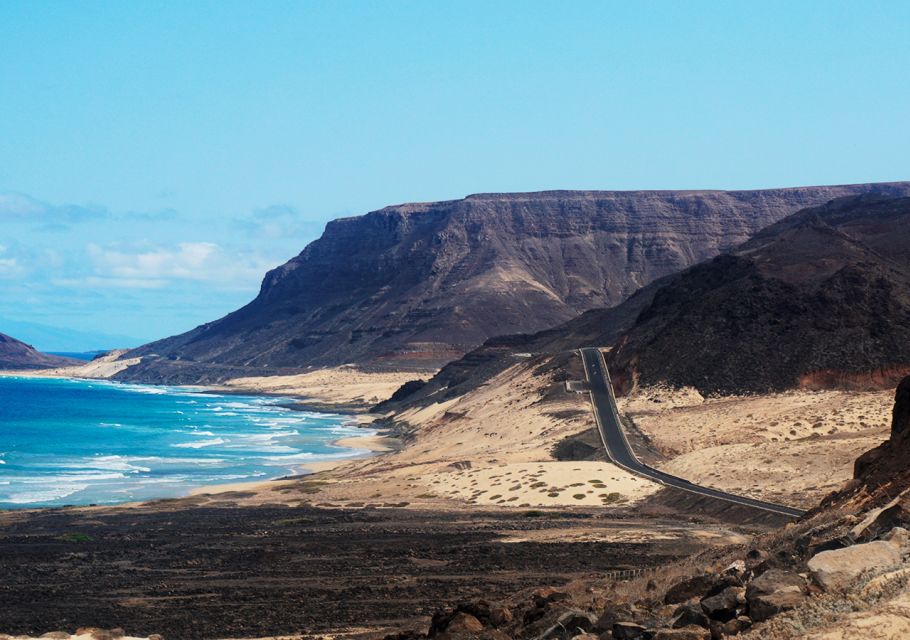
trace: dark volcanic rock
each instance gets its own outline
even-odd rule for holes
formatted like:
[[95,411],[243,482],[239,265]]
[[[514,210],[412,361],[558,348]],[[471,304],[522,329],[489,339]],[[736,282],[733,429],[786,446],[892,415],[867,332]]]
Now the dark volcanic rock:
[[698,626],[708,628],[709,624],[709,620],[705,613],[699,605],[689,604],[682,604],[675,610],[672,625],[673,628],[680,628],[690,626]]
[[[462,612],[458,612],[452,618],[445,627],[444,632],[448,634],[469,633],[467,634],[478,633],[484,629],[483,624],[475,617],[470,614]],[[441,637],[443,634],[439,634]]]
[[891,383],[910,371],[910,198],[882,198],[869,196],[836,200],[821,207],[805,210],[769,227],[733,251],[696,266],[664,281],[609,357],[616,383],[664,383],[693,386],[705,393],[762,392],[794,387],[857,386],[877,387]]
[[612,631],[612,633],[614,640],[638,640],[643,638],[646,630],[644,626],[638,624],[633,622],[622,621],[614,624]]
[[591,613],[575,610],[556,612],[555,620],[551,618],[552,624],[548,625],[544,631],[536,633],[539,624],[523,630],[523,635],[530,631],[535,631],[534,637],[544,640],[562,640],[582,635],[591,632],[595,627],[598,618]]
[[671,629],[659,629],[654,632],[653,636],[653,640],[709,640],[712,636],[709,630],[696,626]]
[[[0,602],[1,630],[15,635],[37,629],[72,629],[75,621],[85,626],[121,625],[136,637],[157,631],[169,639],[254,638],[295,635],[304,628],[310,636],[350,627],[388,628],[438,610],[441,603],[462,603],[468,594],[484,594],[489,600],[472,599],[456,606],[485,624],[479,635],[494,640],[522,621],[519,614],[512,623],[494,602],[545,584],[561,585],[626,565],[651,566],[666,564],[694,550],[675,541],[656,543],[583,543],[568,541],[504,545],[499,531],[590,530],[599,524],[568,514],[554,514],[544,522],[524,517],[520,510],[490,513],[479,511],[466,520],[463,513],[400,509],[324,509],[262,505],[242,508],[193,507],[194,499],[161,502],[148,509],[115,509],[96,513],[88,520],[82,510],[53,509],[7,513],[0,529],[0,568],[5,586]],[[546,612],[555,621],[573,606],[555,589],[542,594]],[[124,606],[121,594],[127,594],[145,606]],[[86,541],[75,543],[66,537],[74,532],[83,533]]]
[[[910,527],[910,466],[907,462],[910,457],[910,375],[900,381],[895,392],[895,401],[892,412],[892,423],[889,439],[858,457],[854,464],[854,479],[840,490],[829,495],[822,502],[810,515],[839,507],[859,500],[869,512],[863,522],[856,526],[847,540],[837,540],[846,544],[869,541],[895,526]],[[819,551],[817,544],[813,551]]]
[[909,185],[895,184],[743,191],[553,192],[522,194],[481,194],[454,201],[393,206],[361,216],[329,222],[322,237],[306,247],[300,255],[266,275],[258,297],[239,311],[189,332],[135,349],[129,356],[143,356],[145,362],[120,376],[136,380],[186,382],[245,374],[270,373],[276,369],[349,363],[403,366],[437,365],[450,361],[496,335],[536,331],[565,322],[586,310],[616,305],[640,287],[746,240],[755,231],[796,211],[841,196],[873,192],[910,193]]
[[910,452],[910,375],[900,380],[895,393],[895,402],[892,412],[891,430],[889,439],[879,446],[861,455],[854,463],[854,477],[868,484],[879,484],[893,478],[895,473],[906,472],[906,461]]
[[700,603],[702,609],[711,619],[726,622],[736,617],[739,609],[745,602],[745,588],[732,586],[726,588],[719,593],[703,598]]
[[795,607],[805,599],[807,592],[806,581],[800,576],[792,572],[776,569],[772,569],[767,571],[750,583],[747,588],[746,597],[749,608],[749,615],[752,620],[763,621],[781,612]]
[[727,582],[728,577],[715,574],[706,573],[687,578],[672,586],[666,592],[664,598],[664,604],[678,604],[694,598],[700,598],[706,595],[712,595],[733,584]]
[[372,407],[372,411],[379,412],[383,412],[387,407],[403,401],[417,393],[426,386],[427,381],[422,379],[415,379],[407,382],[400,387],[386,400]]
[[470,631],[475,622],[481,626],[477,630],[487,627],[500,627],[512,622],[513,616],[509,609],[501,605],[491,604],[484,600],[473,601],[460,603],[453,608],[444,609],[436,612],[433,616],[428,636],[435,637],[443,632],[460,632]]
[[41,369],[75,365],[80,364],[78,360],[45,354],[38,351],[31,346],[4,334],[0,333],[0,369],[21,370]]

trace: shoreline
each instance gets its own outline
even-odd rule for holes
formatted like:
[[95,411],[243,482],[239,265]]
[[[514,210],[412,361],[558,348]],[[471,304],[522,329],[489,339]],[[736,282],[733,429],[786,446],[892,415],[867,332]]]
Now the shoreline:
[[216,496],[221,493],[238,492],[262,492],[279,486],[283,483],[294,483],[304,477],[332,470],[355,461],[361,461],[396,450],[396,439],[368,426],[376,420],[364,412],[351,407],[322,407],[318,400],[314,403],[299,395],[279,392],[265,392],[250,388],[207,385],[158,385],[124,382],[100,378],[80,376],[58,370],[42,371],[22,371],[0,370],[0,378],[72,380],[82,382],[100,382],[114,385],[126,384],[166,388],[196,393],[257,398],[286,398],[289,402],[276,405],[288,411],[310,411],[315,413],[342,416],[345,426],[369,431],[362,434],[345,435],[328,442],[330,446],[339,447],[350,450],[352,454],[295,465],[296,473],[244,482],[200,485],[178,496],[164,496],[137,501],[131,500],[110,504],[89,504],[57,505],[14,508],[0,508],[0,512],[11,512],[58,509],[141,507],[153,504],[162,500],[178,500],[200,496]]
[[184,497],[209,496],[232,492],[257,492],[278,487],[284,483],[289,484],[298,482],[300,479],[320,473],[330,471],[349,463],[379,456],[385,453],[395,450],[394,439],[375,431],[369,434],[347,436],[331,441],[331,445],[354,449],[366,449],[367,453],[332,459],[318,460],[300,465],[298,474],[245,482],[205,485],[190,490]]

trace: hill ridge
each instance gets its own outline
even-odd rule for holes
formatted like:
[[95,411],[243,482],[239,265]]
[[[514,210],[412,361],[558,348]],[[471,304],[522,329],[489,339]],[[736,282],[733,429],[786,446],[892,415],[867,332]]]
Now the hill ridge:
[[835,197],[861,193],[910,194],[910,182],[851,186],[807,187],[732,192],[614,191],[476,195],[456,200],[398,205],[328,223],[322,236],[305,247],[299,255],[265,275],[258,297],[243,308],[184,334],[145,345],[128,354],[144,360],[122,377],[147,382],[207,382],[240,375],[265,375],[289,369],[354,363],[370,367],[427,369],[451,361],[495,335],[533,332],[558,325],[587,310],[615,306],[645,284],[733,247],[763,227],[805,207],[821,204]]

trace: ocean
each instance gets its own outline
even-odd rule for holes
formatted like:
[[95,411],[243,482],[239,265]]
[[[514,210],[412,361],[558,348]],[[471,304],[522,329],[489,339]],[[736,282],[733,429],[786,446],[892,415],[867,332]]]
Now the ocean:
[[337,438],[368,433],[343,415],[286,409],[287,399],[194,392],[187,389],[80,380],[0,377],[0,509],[68,505],[106,504],[186,495],[193,488],[206,485],[261,480],[298,473],[307,462],[362,455],[367,451],[332,445]]

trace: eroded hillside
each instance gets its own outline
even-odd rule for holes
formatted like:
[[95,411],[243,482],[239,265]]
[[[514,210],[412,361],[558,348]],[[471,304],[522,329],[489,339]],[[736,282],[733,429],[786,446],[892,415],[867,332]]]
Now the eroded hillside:
[[614,306],[645,284],[739,244],[761,228],[796,211],[841,196],[862,193],[908,194],[910,185],[899,183],[748,191],[547,192],[523,194],[481,194],[454,201],[396,206],[329,223],[322,237],[289,262],[266,275],[258,298],[234,313],[182,335],[152,343],[129,353],[144,360],[120,376],[140,381],[197,382],[276,372],[282,369],[355,363],[372,366],[432,368],[456,358],[492,336],[539,330],[565,322],[584,310]]

